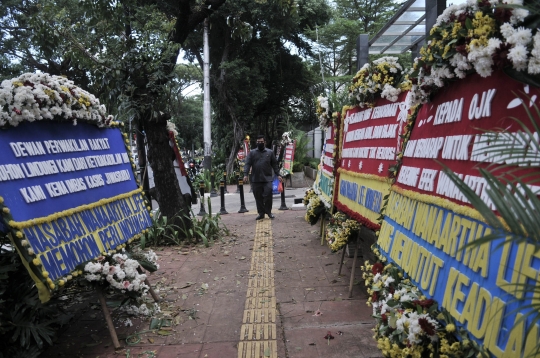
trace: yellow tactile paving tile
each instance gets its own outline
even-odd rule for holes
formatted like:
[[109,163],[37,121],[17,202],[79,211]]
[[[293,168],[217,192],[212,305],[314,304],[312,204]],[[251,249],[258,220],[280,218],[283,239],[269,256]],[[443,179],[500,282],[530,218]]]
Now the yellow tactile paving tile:
[[238,358],[257,358],[264,357],[277,358],[277,340],[272,340],[268,341],[240,341],[238,348]]
[[274,287],[274,279],[272,278],[254,278],[248,280],[248,287],[251,288],[260,287],[258,288]]
[[262,258],[260,259],[268,258],[273,260],[273,252],[269,251],[255,250],[252,253],[252,258]]
[[265,308],[267,309],[271,308],[275,309],[276,307],[276,298],[274,297],[249,297],[247,298],[246,299],[245,308],[246,310],[255,309],[261,309]]
[[262,262],[256,262],[251,265],[251,271],[274,271],[274,263]]
[[244,310],[243,324],[250,323],[276,323],[276,308],[269,308],[267,309],[254,309]]
[[251,270],[248,275],[249,278],[274,278],[275,273],[274,270]]
[[256,222],[256,229],[253,247],[245,306],[238,349],[238,358],[249,358],[272,357],[277,358],[277,347],[276,318],[277,314],[274,279],[273,248],[273,240],[270,220],[261,220]]
[[275,289],[276,288],[273,287],[269,288],[248,288],[246,297],[275,297]]
[[252,258],[252,265],[255,261],[259,261],[262,260],[266,263],[274,263],[274,260],[273,255],[269,257],[265,256],[260,256],[254,255]]
[[255,340],[273,340],[277,339],[277,332],[275,324],[246,324],[241,326],[241,336],[244,341]]

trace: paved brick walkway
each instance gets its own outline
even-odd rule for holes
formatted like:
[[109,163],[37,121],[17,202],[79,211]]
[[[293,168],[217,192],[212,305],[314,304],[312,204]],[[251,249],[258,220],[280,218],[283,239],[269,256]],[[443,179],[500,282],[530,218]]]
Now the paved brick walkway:
[[[360,284],[354,286],[353,299],[347,299],[352,260],[347,258],[341,276],[337,276],[341,253],[334,254],[325,246],[320,246],[319,226],[310,226],[303,218],[305,212],[292,210],[276,211],[276,220],[265,219],[256,223],[254,209],[245,214],[232,213],[222,217],[231,234],[209,247],[171,247],[159,249],[161,269],[149,277],[161,298],[162,329],[150,330],[150,320],[133,320],[133,326],[126,327],[123,322],[125,318],[113,313],[122,349],[115,352],[96,295],[92,292],[63,295],[64,303],[76,317],[61,333],[54,346],[47,350],[41,357],[151,357],[218,358],[278,357],[282,358],[321,357],[382,357],[372,337],[374,323],[361,286],[361,271],[356,269],[356,279]],[[118,298],[110,297],[108,301],[111,309],[118,305]],[[336,338],[330,340],[324,339],[328,331]],[[361,265],[361,257],[356,266]]]

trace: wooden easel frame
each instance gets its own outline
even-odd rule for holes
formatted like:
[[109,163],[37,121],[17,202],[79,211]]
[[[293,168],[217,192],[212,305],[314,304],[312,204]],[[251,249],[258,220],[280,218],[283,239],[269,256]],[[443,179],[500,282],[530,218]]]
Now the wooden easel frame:
[[[352,298],[352,293],[354,281],[356,263],[358,255],[358,247],[360,244],[360,231],[359,229],[356,239],[354,255],[349,287],[349,293],[348,298]],[[341,274],[342,267],[344,262],[344,258],[346,249],[346,245],[344,245],[342,249],[342,253],[341,258],[338,274],[339,277]]]

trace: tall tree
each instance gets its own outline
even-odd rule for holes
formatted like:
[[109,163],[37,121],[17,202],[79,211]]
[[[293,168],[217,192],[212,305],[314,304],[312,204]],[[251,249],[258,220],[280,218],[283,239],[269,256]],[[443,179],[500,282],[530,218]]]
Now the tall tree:
[[335,0],[334,2],[337,16],[344,19],[357,21],[360,30],[359,34],[362,33],[373,35],[382,27],[401,5],[405,1],[385,0]]
[[307,33],[311,41],[316,42],[315,49],[315,56],[311,58],[314,68],[322,72],[321,81],[324,75],[324,83],[315,88],[319,91],[323,89],[330,91],[330,94],[342,102],[346,100],[347,87],[355,74],[357,65],[356,40],[360,34],[368,34],[372,36],[386,23],[401,5],[393,0],[334,0],[333,4],[332,19],[328,24],[318,27],[317,31],[311,31]]
[[[270,141],[276,137],[287,115],[291,101],[302,98],[316,79],[298,54],[291,53],[292,49],[304,54],[312,51],[303,34],[307,28],[315,26],[316,22],[325,23],[329,18],[329,7],[324,0],[299,0],[294,12],[285,14],[277,3],[243,0],[228,3],[210,17],[211,31],[210,29],[212,103],[214,107],[214,120],[223,132],[220,138],[222,142],[227,141],[229,156],[226,170],[231,171],[239,144],[246,134],[252,135],[265,134]],[[198,59],[202,65],[202,36],[197,32],[192,34],[186,43],[186,48],[189,58]]]
[[[8,46],[3,46],[3,59],[16,60],[24,70],[39,70],[68,76],[103,99],[112,108],[118,110],[119,117],[132,120],[139,125],[146,134],[148,145],[148,158],[153,167],[159,205],[162,213],[168,217],[189,216],[189,204],[183,201],[172,163],[172,151],[168,144],[166,122],[171,116],[165,111],[166,85],[174,76],[174,70],[181,45],[197,25],[223,5],[226,0],[179,0],[151,1],[123,0],[117,2],[60,0],[25,1],[21,2],[9,0],[2,3],[2,39]],[[178,219],[177,224],[184,225],[189,224]]]

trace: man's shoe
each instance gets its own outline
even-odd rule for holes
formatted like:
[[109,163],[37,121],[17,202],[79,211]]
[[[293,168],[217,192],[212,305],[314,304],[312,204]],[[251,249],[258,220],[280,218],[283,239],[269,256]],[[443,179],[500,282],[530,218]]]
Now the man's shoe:
[[270,219],[274,219],[275,218],[274,214],[268,214],[268,216]]
[[260,215],[260,214],[254,219],[259,220],[260,220],[264,219],[264,215]]

